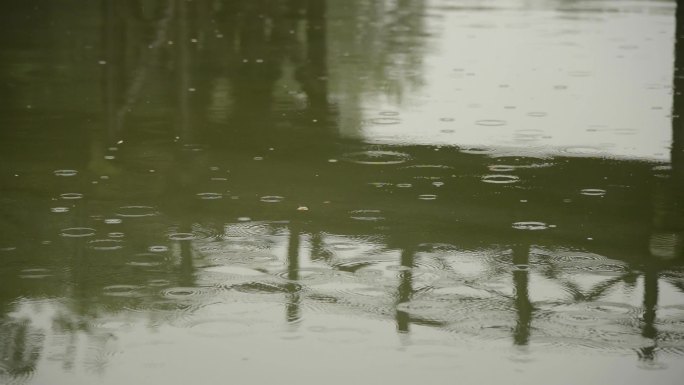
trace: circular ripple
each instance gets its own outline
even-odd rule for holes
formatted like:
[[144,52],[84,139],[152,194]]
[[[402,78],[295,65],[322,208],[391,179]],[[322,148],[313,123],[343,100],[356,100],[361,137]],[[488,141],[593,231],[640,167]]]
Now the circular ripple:
[[545,230],[549,228],[550,227],[546,223],[534,221],[525,221],[521,222],[516,222],[512,224],[513,229],[524,230],[530,230],[534,231],[541,230]]
[[509,184],[518,182],[520,179],[519,177],[514,175],[498,174],[493,174],[489,175],[486,175],[481,178],[482,181],[486,183],[499,184]]
[[381,111],[380,110],[379,115],[384,116],[398,116],[399,114],[399,112],[393,111]]
[[530,112],[526,115],[528,116],[533,117],[543,117],[547,116],[547,113],[545,112],[539,111],[533,111],[535,112]]
[[123,241],[115,239],[99,239],[97,240],[93,240],[88,242],[89,248],[96,250],[100,250],[105,251],[123,249]]
[[61,231],[60,235],[64,237],[71,237],[75,238],[84,237],[89,237],[95,235],[96,230],[92,228],[82,227],[75,227],[73,228],[68,228]]
[[200,193],[195,194],[199,199],[206,200],[213,200],[222,199],[223,197],[224,196],[220,193],[210,192],[204,192]]
[[261,203],[262,202],[269,203],[279,203],[283,201],[284,199],[284,197],[280,196],[264,196],[260,198]]
[[490,119],[487,119],[483,120],[479,120],[475,122],[477,125],[484,126],[502,126],[506,124],[506,121],[502,120]]
[[603,151],[601,149],[594,147],[574,146],[576,147],[567,147],[563,149],[562,148],[562,152],[574,155],[594,155],[599,154]]
[[59,170],[56,170],[52,173],[56,176],[68,177],[77,175],[78,171],[76,170],[63,169]]
[[483,155],[492,154],[494,151],[492,149],[480,148],[473,147],[471,148],[464,148],[460,149],[461,154],[462,153],[476,155]]
[[149,267],[162,265],[163,261],[163,257],[158,254],[152,253],[141,253],[133,256],[131,260],[125,264],[132,266]]
[[124,206],[117,209],[116,214],[117,216],[131,218],[146,217],[155,216],[159,214],[154,207],[148,206]]
[[437,195],[435,194],[422,194],[418,196],[419,201],[420,200],[435,200],[437,199]]
[[73,200],[81,199],[85,196],[83,194],[79,193],[64,193],[60,195],[60,199]]
[[495,172],[507,172],[514,171],[516,167],[515,166],[507,165],[491,165],[487,167],[490,169],[488,170]]
[[159,253],[168,251],[168,246],[156,245],[155,246],[151,246],[147,249],[151,252],[155,253]]
[[172,233],[168,235],[169,240],[182,241],[187,241],[196,239],[195,234],[191,233],[177,232],[179,233]]
[[381,117],[379,118],[374,118],[369,120],[369,123],[375,125],[395,125],[400,123],[401,121],[402,120],[396,117]]
[[381,210],[354,210],[350,212],[350,218],[355,220],[366,221],[380,221],[385,219],[381,214]]
[[409,154],[393,151],[388,151],[370,150],[368,151],[364,151],[344,154],[342,159],[348,162],[359,164],[374,165],[387,165],[400,164],[406,162],[411,158]]
[[268,282],[250,282],[246,283],[240,284],[230,286],[230,289],[245,293],[256,294],[268,294],[289,293],[301,291],[302,287],[301,285],[291,282],[284,283]]
[[583,195],[590,196],[603,196],[606,194],[606,190],[600,189],[588,188],[590,189],[583,189],[579,192]]
[[213,288],[201,287],[174,287],[166,289],[161,292],[162,296],[172,299],[189,299],[214,293],[217,291]]
[[69,211],[69,208],[67,207],[53,207],[55,208],[51,208],[51,212],[56,213],[65,213]]
[[130,285],[112,285],[103,288],[103,294],[108,296],[129,297],[134,297],[140,295],[139,290],[142,286]]
[[268,235],[268,224],[264,222],[253,222],[249,221],[234,223],[225,226],[224,231],[223,237],[231,238],[232,237],[252,237]]

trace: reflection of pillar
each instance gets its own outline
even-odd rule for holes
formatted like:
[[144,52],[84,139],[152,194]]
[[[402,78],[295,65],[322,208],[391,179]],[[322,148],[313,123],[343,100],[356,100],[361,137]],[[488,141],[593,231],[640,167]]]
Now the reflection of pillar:
[[190,68],[190,52],[189,47],[190,43],[188,29],[188,21],[187,0],[177,0],[177,40],[176,44],[177,50],[178,102],[178,133],[182,138],[184,142],[191,141],[191,134],[189,96],[191,91]]
[[117,69],[119,67],[117,62],[121,55],[120,54],[118,45],[122,40],[119,35],[121,28],[121,23],[116,14],[116,10],[118,2],[103,0],[102,5],[103,30],[104,60],[105,65],[103,75],[104,100],[107,120],[107,130],[110,141],[117,137],[120,129],[120,124],[118,120],[118,104],[120,101],[120,88],[122,84],[122,79],[118,76]]
[[181,286],[191,287],[195,285],[195,279],[194,270],[192,249],[192,245],[190,240],[180,240],[180,257],[181,257],[179,269],[180,273],[179,280],[180,287]]
[[513,248],[513,263],[518,267],[513,273],[513,278],[515,290],[515,305],[518,317],[513,337],[515,345],[527,345],[529,340],[530,328],[533,308],[529,298],[528,288],[529,278],[528,264],[529,262],[529,245],[518,245]]
[[673,173],[679,184],[684,183],[684,83],[684,0],[677,0],[676,19],[675,52],[673,88],[674,86],[673,95],[672,122],[673,136],[671,152],[671,160],[673,169]]
[[[402,249],[401,260],[401,266],[405,268],[400,273],[400,281],[398,291],[397,305],[403,303],[410,301],[413,293],[412,276],[411,268],[414,266],[414,251],[409,248]],[[405,333],[409,332],[410,319],[410,315],[404,311],[396,310],[396,318],[397,330],[400,332]]]
[[656,316],[656,311],[658,300],[658,273],[654,268],[648,267],[644,273],[644,298],[643,305],[644,309],[643,318],[642,336],[649,339],[653,340],[653,344],[647,347],[641,348],[639,354],[642,359],[651,360],[654,358],[656,343],[656,339],[658,332],[655,326]]
[[305,73],[302,74],[302,85],[309,98],[310,107],[313,111],[322,112],[327,109],[327,40],[326,33],[326,0],[308,0],[307,5],[307,61]]
[[[39,360],[43,347],[44,335],[26,322],[10,322],[4,324],[2,329],[0,329],[0,362],[2,362],[2,370],[0,372],[0,380],[2,380],[5,374],[19,379],[19,382],[34,371]],[[14,382],[9,379],[8,383]]]
[[[287,260],[288,280],[295,281],[299,279],[299,257],[300,231],[297,223],[292,223],[290,230]],[[301,318],[300,309],[300,302],[301,300],[298,287],[294,282],[290,282],[287,287],[289,294],[287,305],[286,316],[288,322],[296,322]]]
[[671,178],[662,182],[663,188],[656,190],[655,215],[655,231],[650,240],[651,255],[663,259],[681,258],[684,251],[684,102],[684,1],[678,0],[676,12],[675,53],[673,83],[672,129],[671,161],[672,173]]

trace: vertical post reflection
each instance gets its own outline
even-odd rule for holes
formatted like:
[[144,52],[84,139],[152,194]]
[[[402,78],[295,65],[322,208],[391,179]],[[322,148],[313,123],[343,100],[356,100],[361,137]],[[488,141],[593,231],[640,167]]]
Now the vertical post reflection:
[[293,221],[290,227],[288,246],[287,265],[288,275],[287,275],[289,282],[287,286],[288,295],[288,299],[286,307],[286,317],[288,323],[296,322],[301,318],[300,303],[301,299],[298,287],[295,283],[299,278],[299,259],[300,233],[299,224]]
[[189,46],[190,42],[188,30],[188,16],[187,1],[183,0],[176,0],[176,14],[177,36],[176,46],[177,54],[177,81],[178,103],[178,135],[182,137],[183,141],[192,140],[191,135],[189,95],[191,88],[190,70],[191,72],[190,53]]
[[529,340],[531,320],[533,308],[529,298],[528,285],[529,287],[529,272],[528,268],[530,247],[527,243],[522,245],[517,245],[513,247],[513,262],[516,268],[513,272],[513,280],[515,291],[515,306],[517,314],[517,320],[513,337],[515,345],[527,345]]
[[656,310],[658,302],[658,271],[652,267],[647,267],[644,273],[644,296],[643,305],[644,309],[643,318],[642,336],[649,339],[653,340],[653,344],[650,346],[641,348],[639,352],[640,359],[649,360],[655,359],[656,340],[658,332],[655,326],[656,316]]
[[326,58],[327,54],[326,45],[326,0],[308,0],[307,5],[307,57],[306,70],[301,80],[303,87],[309,98],[310,107],[313,111],[315,115],[326,111],[328,102],[327,99],[327,62]]
[[[413,293],[412,273],[411,269],[414,265],[414,250],[411,248],[403,248],[401,256],[401,266],[405,268],[400,273],[400,279],[398,291],[397,301],[396,305],[410,301]],[[396,310],[396,320],[397,330],[402,333],[408,333],[410,324],[410,316],[406,311]]]
[[673,133],[672,138],[671,159],[674,175],[679,183],[684,183],[684,98],[681,93],[684,93],[684,0],[677,0],[676,15],[675,46],[675,58],[674,65],[672,126]]

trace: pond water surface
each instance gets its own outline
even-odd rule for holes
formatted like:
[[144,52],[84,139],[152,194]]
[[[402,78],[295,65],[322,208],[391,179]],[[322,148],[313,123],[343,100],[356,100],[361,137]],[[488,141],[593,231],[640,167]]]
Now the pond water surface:
[[26,0],[1,2],[0,6],[0,384],[211,384],[215,383],[358,384],[376,383],[553,384],[679,384],[684,375],[684,122],[684,76],[676,69],[684,67],[684,9],[673,1],[401,0],[215,0],[53,1]]

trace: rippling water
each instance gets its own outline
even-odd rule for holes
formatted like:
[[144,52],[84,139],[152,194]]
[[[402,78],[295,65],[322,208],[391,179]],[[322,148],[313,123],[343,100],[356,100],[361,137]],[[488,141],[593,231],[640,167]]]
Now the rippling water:
[[459,382],[488,384],[679,383],[684,362],[684,152],[680,69],[684,48],[675,37],[684,24],[682,8],[669,1],[332,1],[158,1],[46,2],[33,0],[0,4],[0,244],[0,384],[113,384],[146,382],[164,384],[236,382],[247,383]]

